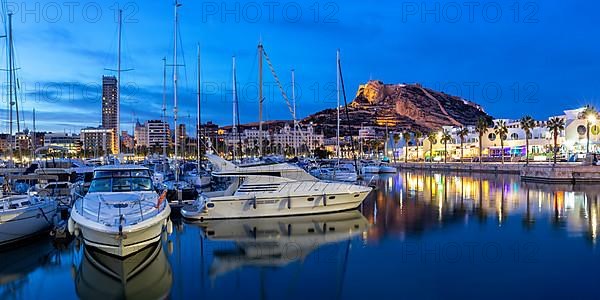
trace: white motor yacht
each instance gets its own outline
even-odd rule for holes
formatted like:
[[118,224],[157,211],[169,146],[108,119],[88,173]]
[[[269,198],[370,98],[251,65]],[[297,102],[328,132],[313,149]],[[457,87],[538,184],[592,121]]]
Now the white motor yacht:
[[132,165],[110,165],[96,168],[89,192],[82,198],[77,200],[74,205],[69,222],[69,232],[82,235],[85,244],[99,249],[115,256],[124,257],[136,252],[159,240],[164,227],[168,225],[171,210],[166,200],[166,192],[160,195],[154,190],[149,170],[144,167]]
[[36,195],[11,195],[0,198],[0,246],[2,246],[28,238],[49,229],[53,224],[57,207],[57,203],[54,198]]
[[300,168],[290,165],[277,165],[254,167],[259,169],[248,169],[236,167],[216,156],[207,156],[216,168],[221,168],[213,172],[213,176],[230,179],[231,183],[226,190],[206,193],[202,194],[192,205],[186,206],[181,210],[182,216],[189,219],[201,220],[285,216],[302,215],[337,212],[357,208],[368,195],[373,188],[345,183],[326,182],[318,180]]

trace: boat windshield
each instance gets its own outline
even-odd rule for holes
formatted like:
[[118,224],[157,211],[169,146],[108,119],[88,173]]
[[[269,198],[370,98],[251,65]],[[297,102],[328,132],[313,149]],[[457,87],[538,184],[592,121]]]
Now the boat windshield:
[[148,170],[118,170],[112,171],[96,171],[88,192],[121,192],[144,191],[152,191],[153,186]]

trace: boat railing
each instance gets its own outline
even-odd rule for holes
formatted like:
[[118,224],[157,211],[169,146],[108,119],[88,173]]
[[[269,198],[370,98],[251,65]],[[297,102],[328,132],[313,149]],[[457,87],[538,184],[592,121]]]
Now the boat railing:
[[[165,209],[168,204],[167,201],[159,202],[157,197],[151,199],[157,199],[156,203],[142,194],[136,199],[129,198],[128,200],[119,202],[117,201],[112,202],[107,201],[100,193],[94,197],[90,195],[82,196],[80,201],[80,205],[74,207],[80,214],[86,218],[105,225],[118,227],[121,223],[123,218],[128,225],[133,225],[144,221],[159,214]],[[108,213],[103,215],[103,212],[109,212],[114,209],[118,209],[112,214]],[[90,201],[98,202],[97,208],[94,203],[87,203]]]

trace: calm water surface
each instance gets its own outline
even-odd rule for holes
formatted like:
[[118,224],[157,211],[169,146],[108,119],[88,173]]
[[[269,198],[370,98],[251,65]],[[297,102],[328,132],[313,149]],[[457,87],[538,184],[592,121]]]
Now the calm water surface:
[[600,251],[597,244],[600,186],[553,186],[521,183],[517,176],[416,173],[401,173],[394,176],[377,177],[374,181],[378,187],[364,203],[360,211],[318,216],[255,220],[223,221],[200,225],[176,222],[175,232],[156,247],[147,249],[123,262],[80,246],[77,241],[57,249],[48,240],[41,240],[15,250],[0,252],[0,299],[142,298],[206,299],[294,299],[455,298],[597,298],[596,284],[600,278]]

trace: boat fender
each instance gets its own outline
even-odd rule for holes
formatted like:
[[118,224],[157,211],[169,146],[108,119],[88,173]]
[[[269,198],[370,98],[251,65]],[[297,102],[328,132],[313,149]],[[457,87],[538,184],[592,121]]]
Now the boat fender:
[[68,223],[68,231],[70,234],[74,234],[75,228],[75,224],[72,218],[69,218]]
[[124,217],[122,214],[120,217],[119,223],[120,223],[118,228],[119,232],[119,234],[118,232],[119,237],[123,237],[123,227]]
[[169,240],[167,244],[167,250],[170,256],[171,254],[172,256],[173,252],[174,249],[173,242]]
[[171,235],[173,232],[173,224],[170,219],[167,222],[166,230],[168,235]]
[[253,209],[256,209],[257,207],[257,201],[256,196],[254,196],[253,203]]

